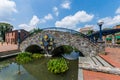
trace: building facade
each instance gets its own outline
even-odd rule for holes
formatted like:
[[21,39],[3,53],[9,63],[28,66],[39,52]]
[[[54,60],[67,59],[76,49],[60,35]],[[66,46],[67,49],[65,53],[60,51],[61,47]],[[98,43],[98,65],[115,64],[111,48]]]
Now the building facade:
[[83,27],[85,28],[81,28],[79,31],[84,34],[88,34],[88,31],[93,30],[93,27]]
[[[106,36],[106,42],[109,43],[116,44],[120,44],[120,32],[113,34],[111,34]],[[120,25],[117,25],[112,28],[114,29],[120,29]]]
[[22,29],[18,30],[16,30],[8,32],[5,34],[5,42],[11,44],[17,44],[19,39],[21,42],[24,38],[25,39],[29,34],[30,33]]
[[116,29],[120,29],[120,25],[117,25],[112,28]]

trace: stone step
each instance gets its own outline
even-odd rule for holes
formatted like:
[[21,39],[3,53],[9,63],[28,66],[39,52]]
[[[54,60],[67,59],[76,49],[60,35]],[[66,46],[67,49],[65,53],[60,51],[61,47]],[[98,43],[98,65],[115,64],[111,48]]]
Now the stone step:
[[101,57],[97,56],[95,57],[104,65],[102,66],[109,67],[113,68],[113,66],[111,65],[103,59]]
[[95,64],[99,66],[104,66],[100,63],[102,62],[100,62],[95,58],[97,57],[92,57],[92,59],[95,63]]
[[89,63],[89,61],[87,57],[79,57],[79,63]]
[[91,57],[87,57],[88,60],[91,65],[96,65],[94,61],[93,61]]
[[93,57],[79,57],[79,64],[77,65],[82,66],[82,64],[88,65],[89,67],[89,65],[94,66],[94,65],[97,66],[110,67],[112,68],[114,66],[111,65],[103,59],[101,57],[97,56]]

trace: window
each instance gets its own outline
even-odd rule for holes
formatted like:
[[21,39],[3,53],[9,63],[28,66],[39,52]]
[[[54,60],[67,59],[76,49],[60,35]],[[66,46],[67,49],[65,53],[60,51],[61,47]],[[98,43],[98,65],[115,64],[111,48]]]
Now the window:
[[13,33],[12,31],[12,35],[13,37]]

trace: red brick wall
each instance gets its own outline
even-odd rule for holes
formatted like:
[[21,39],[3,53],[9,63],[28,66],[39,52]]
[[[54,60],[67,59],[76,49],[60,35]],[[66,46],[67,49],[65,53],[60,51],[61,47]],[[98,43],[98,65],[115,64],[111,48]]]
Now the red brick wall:
[[[12,44],[17,44],[18,42],[18,30],[14,30],[16,31],[7,32],[5,35],[5,42]],[[29,36],[29,32],[25,31],[26,30],[21,29],[20,34],[20,41],[22,41],[28,34]]]
[[5,38],[5,42],[13,44],[16,44],[16,35],[17,31],[14,31],[6,33]]

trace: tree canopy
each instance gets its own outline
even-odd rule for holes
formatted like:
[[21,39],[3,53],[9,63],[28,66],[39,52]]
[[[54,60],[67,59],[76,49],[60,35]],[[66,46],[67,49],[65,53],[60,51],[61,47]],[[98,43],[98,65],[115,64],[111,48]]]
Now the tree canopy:
[[12,31],[13,27],[11,24],[7,23],[0,23],[0,37],[2,37],[2,40],[5,41],[5,33],[11,31]]
[[41,32],[43,30],[38,28],[39,29],[35,29],[34,27],[34,29],[30,31],[30,33],[31,35],[37,33]]
[[87,35],[89,35],[93,33],[95,31],[91,30],[88,30]]

